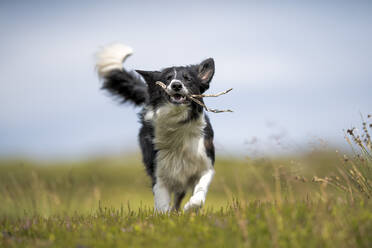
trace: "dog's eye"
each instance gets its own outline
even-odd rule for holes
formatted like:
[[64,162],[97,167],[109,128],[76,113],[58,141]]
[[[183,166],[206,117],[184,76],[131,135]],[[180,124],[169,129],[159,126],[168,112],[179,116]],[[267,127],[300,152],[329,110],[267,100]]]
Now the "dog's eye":
[[170,81],[172,79],[173,75],[168,75],[166,78],[166,80]]
[[183,75],[183,76],[186,81],[191,81],[191,78],[186,74]]

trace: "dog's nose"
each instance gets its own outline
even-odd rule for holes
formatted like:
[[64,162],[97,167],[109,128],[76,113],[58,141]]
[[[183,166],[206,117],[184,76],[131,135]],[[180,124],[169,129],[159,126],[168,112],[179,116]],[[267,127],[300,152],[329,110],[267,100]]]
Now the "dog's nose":
[[180,91],[182,88],[182,83],[178,82],[173,82],[171,85],[171,89],[175,91]]

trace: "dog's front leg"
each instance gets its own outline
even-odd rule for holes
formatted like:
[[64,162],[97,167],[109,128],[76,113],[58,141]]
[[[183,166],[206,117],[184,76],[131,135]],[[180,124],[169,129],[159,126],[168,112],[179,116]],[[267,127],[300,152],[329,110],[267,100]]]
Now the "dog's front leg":
[[209,169],[200,177],[199,182],[195,185],[192,197],[190,199],[186,204],[184,207],[185,212],[186,211],[192,208],[200,208],[205,202],[206,196],[208,189],[209,186],[212,180],[214,173],[214,169]]
[[153,189],[155,205],[155,210],[161,212],[166,212],[170,210],[170,193],[168,189],[165,186],[159,178],[153,188]]

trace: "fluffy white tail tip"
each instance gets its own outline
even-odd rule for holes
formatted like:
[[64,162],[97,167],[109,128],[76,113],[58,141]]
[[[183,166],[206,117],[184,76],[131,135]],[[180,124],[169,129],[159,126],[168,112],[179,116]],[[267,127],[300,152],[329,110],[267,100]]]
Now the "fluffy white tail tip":
[[106,74],[112,70],[117,69],[121,70],[123,69],[123,65],[122,64],[126,58],[130,56],[133,52],[132,48],[125,45],[116,43],[105,47],[99,51],[96,55],[97,60],[96,61],[96,67],[98,74],[100,77],[104,77]]

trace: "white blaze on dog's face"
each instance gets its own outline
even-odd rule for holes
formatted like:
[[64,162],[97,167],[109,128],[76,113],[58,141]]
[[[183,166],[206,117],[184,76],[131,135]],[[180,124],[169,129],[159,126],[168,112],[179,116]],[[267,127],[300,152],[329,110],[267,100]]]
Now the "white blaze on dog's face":
[[[213,59],[209,58],[197,65],[177,67],[172,67],[164,69],[161,71],[146,71],[136,70],[145,80],[148,86],[148,90],[150,98],[150,104],[156,105],[161,102],[167,101],[176,104],[187,104],[191,101],[185,96],[192,94],[200,94],[204,92],[209,88],[209,84],[214,74],[215,68]],[[166,85],[169,95],[166,94],[159,86],[154,83],[157,81],[161,81]]]
[[[185,87],[185,83],[182,80],[182,78],[178,79],[177,76],[177,70],[178,69],[174,68],[174,75],[173,80],[172,78],[170,82],[167,86],[167,89],[170,94],[170,101],[175,104],[182,104],[186,103],[187,100],[186,95],[190,94],[189,93],[188,89]],[[186,76],[188,74],[184,74],[188,80],[188,76]]]

